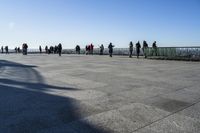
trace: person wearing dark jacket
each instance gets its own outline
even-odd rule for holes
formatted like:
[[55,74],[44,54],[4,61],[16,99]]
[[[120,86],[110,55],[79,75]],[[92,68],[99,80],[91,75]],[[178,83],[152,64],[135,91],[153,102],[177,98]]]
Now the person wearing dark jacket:
[[61,56],[62,52],[62,44],[60,43],[59,42],[58,49],[59,56]]
[[6,55],[7,54],[9,54],[9,51],[8,46],[5,46]]
[[39,46],[40,55],[42,52],[42,48],[43,47]]
[[143,41],[143,48],[142,48],[145,58],[147,58],[147,53],[148,45],[146,41]]
[[141,45],[140,44],[139,40],[136,44],[136,50],[137,58],[139,58]]
[[23,55],[27,55],[28,46],[27,43],[24,43],[22,46],[23,51]]
[[80,46],[78,44],[75,49],[76,49],[76,54],[80,54]]
[[4,53],[4,49],[2,45],[1,49],[1,53]]
[[48,46],[46,46],[45,49],[46,54],[48,54]]
[[112,57],[113,51],[114,44],[113,46],[111,42],[108,47],[109,51],[109,56]]
[[133,45],[132,40],[129,45],[129,58],[132,58],[133,49]]
[[103,55],[104,50],[104,46],[103,43],[100,47],[100,55]]
[[93,53],[94,45],[92,43],[90,46],[90,54],[93,55]]
[[155,40],[154,43],[152,45],[153,51],[153,55],[157,56],[157,45]]

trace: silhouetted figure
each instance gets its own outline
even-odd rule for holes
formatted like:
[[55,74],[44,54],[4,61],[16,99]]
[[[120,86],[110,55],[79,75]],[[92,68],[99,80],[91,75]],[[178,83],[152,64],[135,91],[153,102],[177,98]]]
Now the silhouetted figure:
[[46,54],[48,54],[48,46],[46,46],[45,49]]
[[43,47],[39,46],[40,55],[42,52],[42,48]]
[[62,52],[62,44],[60,43],[59,42],[58,49],[59,56],[61,56]]
[[20,47],[17,48],[18,53],[21,53]]
[[53,55],[54,50],[53,46],[50,46],[50,53],[52,53]]
[[27,55],[28,46],[27,43],[24,43],[22,46],[23,55]]
[[129,58],[132,58],[133,49],[133,45],[132,40],[129,45]]
[[4,53],[4,49],[2,45],[1,49],[1,53]]
[[90,46],[90,54],[93,55],[93,53],[94,45],[92,43]]
[[50,48],[49,48],[47,53],[50,54],[51,52]]
[[148,45],[146,41],[143,41],[143,48],[142,48],[145,58],[147,58],[147,53]]
[[114,44],[113,46],[111,42],[108,46],[109,51],[109,55],[111,58],[113,54],[113,50]]
[[9,51],[8,46],[5,46],[6,55],[7,54],[9,54]]
[[153,51],[153,55],[157,56],[157,45],[155,40],[154,43],[152,45]]
[[90,46],[88,45],[87,44],[85,50],[86,48],[86,55],[88,55],[90,50]]
[[77,45],[75,49],[76,49],[76,54],[80,54],[80,50],[81,50],[79,45]]
[[100,47],[100,55],[103,55],[104,51],[104,47],[103,43]]
[[137,58],[139,58],[141,45],[140,44],[139,40],[136,44],[136,50]]
[[58,52],[58,46],[55,45],[54,49],[54,53],[57,54]]
[[17,53],[17,47],[15,47],[14,51],[15,49],[15,53]]
[[85,53],[87,56],[87,52],[88,48],[87,50],[87,44],[85,47]]

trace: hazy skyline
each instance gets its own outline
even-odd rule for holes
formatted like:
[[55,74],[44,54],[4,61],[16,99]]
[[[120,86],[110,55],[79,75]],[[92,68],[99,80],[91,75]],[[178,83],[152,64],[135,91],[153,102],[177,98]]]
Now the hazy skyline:
[[1,4],[0,5],[0,46],[7,45],[12,48],[19,46],[24,42],[28,43],[30,48],[38,48],[39,44],[43,46],[48,45],[55,45],[62,42],[64,48],[74,48],[78,43],[82,48],[87,44],[93,43],[96,47],[101,44],[107,45],[110,41],[117,47],[127,47],[130,41],[136,42],[146,40],[151,45],[155,39],[159,46],[200,46],[200,0],[33,0],[0,0]]

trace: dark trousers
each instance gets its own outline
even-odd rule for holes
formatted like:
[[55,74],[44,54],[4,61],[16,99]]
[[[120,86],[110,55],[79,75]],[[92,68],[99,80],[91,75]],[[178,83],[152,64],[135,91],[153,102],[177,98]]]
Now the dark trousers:
[[133,51],[134,50],[130,50],[129,52],[129,56],[131,59]]
[[62,52],[60,51],[59,51],[58,52],[60,57]]
[[113,51],[114,50],[109,50],[109,54],[111,58],[112,57]]
[[136,50],[137,56],[138,59],[140,54],[140,49],[138,49]]

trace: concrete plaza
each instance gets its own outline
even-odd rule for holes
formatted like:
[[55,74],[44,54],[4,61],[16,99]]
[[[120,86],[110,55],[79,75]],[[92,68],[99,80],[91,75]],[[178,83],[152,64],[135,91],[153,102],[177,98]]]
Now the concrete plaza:
[[196,62],[171,61],[138,59],[134,58],[131,59],[123,56],[114,56],[112,59],[107,56],[65,55],[58,57],[58,55],[40,55],[38,54],[25,56],[14,54],[8,55],[0,55],[0,133],[93,133],[100,132],[107,133],[111,132],[124,133],[200,133],[200,63]]

